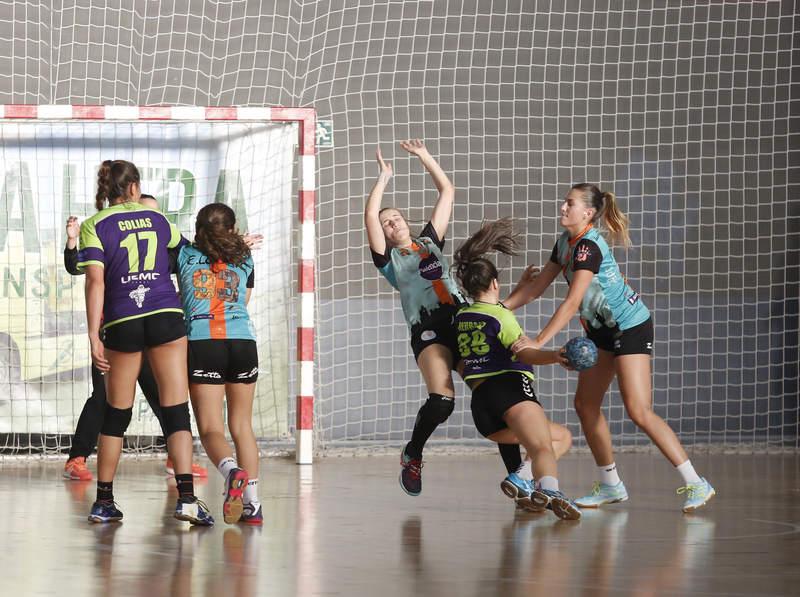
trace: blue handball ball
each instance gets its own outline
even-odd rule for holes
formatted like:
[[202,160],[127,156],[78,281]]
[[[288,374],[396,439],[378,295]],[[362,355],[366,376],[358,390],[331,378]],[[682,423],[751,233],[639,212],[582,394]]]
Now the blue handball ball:
[[597,363],[598,355],[598,351],[596,346],[588,337],[575,337],[568,341],[564,348],[565,355],[570,364],[575,370],[580,371],[590,368]]

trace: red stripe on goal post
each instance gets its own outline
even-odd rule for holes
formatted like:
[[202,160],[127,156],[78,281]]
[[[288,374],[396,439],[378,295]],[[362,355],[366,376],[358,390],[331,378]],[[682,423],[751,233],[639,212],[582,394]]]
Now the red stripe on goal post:
[[38,105],[17,105],[11,104],[9,105],[5,105],[4,110],[4,118],[37,118],[38,114]]
[[313,414],[314,396],[298,396],[297,400],[296,427],[299,430],[309,430],[313,429]]

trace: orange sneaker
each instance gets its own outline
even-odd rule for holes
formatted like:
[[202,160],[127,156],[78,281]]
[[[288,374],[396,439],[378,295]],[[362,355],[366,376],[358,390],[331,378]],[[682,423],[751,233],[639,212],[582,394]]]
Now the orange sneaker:
[[[192,475],[195,477],[204,478],[208,478],[208,473],[207,469],[195,463],[192,463]],[[168,457],[165,464],[165,468],[168,475],[174,476],[175,472],[171,459]]]
[[93,475],[86,465],[86,461],[85,457],[75,457],[66,462],[63,473],[63,477],[72,480],[85,481],[89,481],[93,479]]

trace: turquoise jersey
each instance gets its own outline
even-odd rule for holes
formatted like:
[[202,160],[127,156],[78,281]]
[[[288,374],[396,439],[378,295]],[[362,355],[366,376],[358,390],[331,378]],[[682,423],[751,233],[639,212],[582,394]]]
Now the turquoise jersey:
[[191,244],[182,248],[178,256],[178,277],[188,336],[188,340],[225,339],[255,340],[255,331],[247,310],[245,302],[248,288],[252,288],[254,267],[252,257],[248,257],[241,265],[219,263],[211,264],[208,257]]
[[[406,248],[388,247],[385,256],[372,252],[374,263],[390,284],[400,292],[402,308],[407,323],[412,332],[417,328],[437,318],[439,308],[445,305],[463,305],[467,304],[456,282],[451,275],[449,266],[442,252],[444,241],[439,239],[432,225],[428,223],[418,238],[414,238],[410,247]],[[449,319],[450,310],[445,310]]]
[[568,232],[564,232],[557,241],[550,258],[551,261],[560,265],[566,282],[570,285],[575,271],[584,269],[594,272],[592,281],[583,298],[580,307],[580,317],[585,328],[600,329],[604,326],[613,329],[626,330],[643,323],[650,317],[650,313],[637,292],[633,290],[622,275],[609,246],[598,230],[592,227],[571,241]]
[[533,367],[520,362],[510,349],[511,345],[524,334],[512,312],[501,304],[492,304],[476,302],[474,304],[461,308],[455,318],[459,358],[464,366],[460,373],[466,382],[510,372],[518,372],[534,380]]

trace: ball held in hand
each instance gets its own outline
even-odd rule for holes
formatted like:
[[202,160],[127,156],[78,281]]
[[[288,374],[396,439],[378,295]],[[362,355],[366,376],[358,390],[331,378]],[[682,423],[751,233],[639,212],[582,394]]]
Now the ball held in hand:
[[575,337],[568,341],[564,347],[564,353],[571,367],[577,371],[581,371],[590,368],[596,364],[598,357],[598,353],[596,345],[587,337]]

